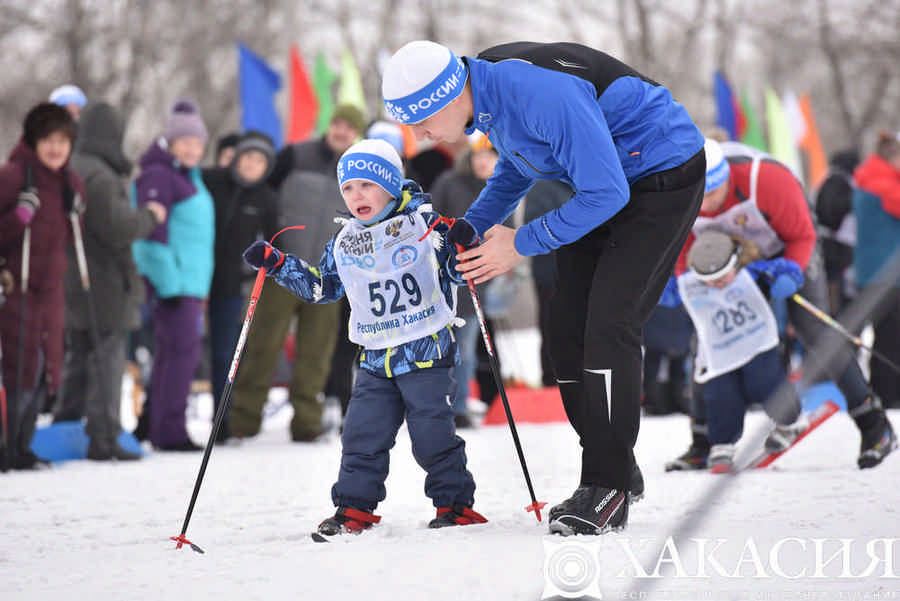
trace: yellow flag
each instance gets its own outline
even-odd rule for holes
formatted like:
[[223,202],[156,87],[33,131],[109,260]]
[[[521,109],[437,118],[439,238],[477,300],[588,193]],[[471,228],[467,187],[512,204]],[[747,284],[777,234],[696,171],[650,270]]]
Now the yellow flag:
[[802,169],[793,131],[784,112],[781,101],[777,95],[771,88],[766,88],[765,93],[765,102],[770,154],[777,160],[783,163],[791,169],[802,182]]
[[365,114],[367,114],[366,104],[361,77],[353,56],[348,49],[345,49],[342,56],[341,65],[340,82],[337,97],[337,104],[348,104],[356,106]]

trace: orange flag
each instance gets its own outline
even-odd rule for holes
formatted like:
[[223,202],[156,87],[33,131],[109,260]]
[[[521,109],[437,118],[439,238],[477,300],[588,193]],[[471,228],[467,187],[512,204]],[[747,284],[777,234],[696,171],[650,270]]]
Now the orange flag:
[[299,48],[295,44],[290,47],[290,102],[288,130],[286,134],[286,143],[302,142],[308,139],[314,128],[319,107],[317,98],[308,76]]
[[815,120],[810,98],[808,93],[804,92],[799,99],[799,106],[804,118],[806,127],[805,134],[799,141],[800,148],[807,154],[810,186],[814,189],[821,183],[828,168],[828,163]]

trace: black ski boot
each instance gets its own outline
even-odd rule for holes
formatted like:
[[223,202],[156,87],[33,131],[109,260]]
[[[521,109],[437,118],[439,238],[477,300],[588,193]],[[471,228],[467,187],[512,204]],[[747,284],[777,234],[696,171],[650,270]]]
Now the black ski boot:
[[898,439],[889,421],[879,398],[871,396],[849,412],[861,433],[861,449],[857,462],[860,469],[872,468],[880,464],[886,456],[898,447]]
[[637,463],[635,461],[632,473],[630,484],[628,502],[631,503],[637,502],[643,498],[645,488],[643,476]]
[[[644,494],[645,488],[643,476],[638,464],[635,462],[631,478],[628,499],[629,504],[636,502],[642,499]],[[578,487],[570,498],[550,508],[547,518],[551,521],[556,517],[565,512],[570,511],[572,507],[571,503],[579,494],[581,490],[590,487],[583,485]]]
[[429,522],[428,528],[440,528],[452,526],[486,523],[488,520],[481,515],[470,508],[462,505],[454,505],[451,507],[443,507],[437,508],[437,516]]
[[549,527],[550,532],[566,536],[577,534],[599,535],[612,530],[620,530],[627,526],[629,493],[596,485],[578,487],[572,497],[551,509]]
[[339,507],[333,517],[326,519],[319,524],[316,532],[312,533],[312,538],[317,542],[326,542],[328,538],[345,533],[358,534],[370,528],[380,521],[381,517],[348,507]]
[[692,442],[688,450],[677,458],[666,463],[665,468],[666,472],[674,471],[697,470],[705,470],[707,466],[710,450],[710,444],[705,432],[706,424],[698,424],[692,421],[691,425],[692,435]]
[[889,421],[885,417],[881,424],[862,432],[861,451],[857,461],[859,468],[864,469],[875,467],[881,463],[887,455],[898,448],[898,439]]

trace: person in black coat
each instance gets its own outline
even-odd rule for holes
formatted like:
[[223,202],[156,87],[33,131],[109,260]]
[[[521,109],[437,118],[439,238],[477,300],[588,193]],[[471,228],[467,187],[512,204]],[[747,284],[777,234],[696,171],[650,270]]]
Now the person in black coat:
[[[267,181],[275,162],[275,149],[270,137],[260,132],[251,130],[242,135],[235,148],[235,155],[229,167],[215,167],[202,170],[204,182],[215,202],[215,243],[214,266],[208,309],[213,398],[217,409],[241,326],[242,310],[245,296],[242,292],[242,284],[254,277],[241,258],[241,251],[259,238],[269,239],[274,235],[277,225],[277,194]],[[227,420],[219,432],[220,441],[228,437]]]
[[855,149],[847,149],[833,154],[830,158],[828,173],[816,193],[814,205],[817,222],[817,230],[822,246],[832,315],[836,315],[848,300],[844,288],[845,272],[853,263],[853,254],[856,238],[856,231],[852,200],[854,188],[853,172],[860,162],[859,152]]
[[[59,406],[53,421],[72,421],[87,416],[86,431],[90,440],[86,457],[93,460],[134,460],[140,457],[121,448],[117,440],[121,427],[120,417],[121,389],[129,332],[140,327],[140,307],[146,295],[132,253],[132,242],[149,235],[167,217],[165,206],[152,201],[139,208],[131,206],[126,178],[131,174],[132,164],[123,154],[124,121],[118,111],[104,101],[88,105],[82,113],[75,150],[71,160],[72,168],[84,179],[86,192],[86,210],[84,215],[83,240],[90,283],[90,297],[86,296],[79,274],[74,247],[67,250],[68,267],[64,281],[65,298],[66,346]],[[95,311],[99,348],[94,346],[89,302]]]

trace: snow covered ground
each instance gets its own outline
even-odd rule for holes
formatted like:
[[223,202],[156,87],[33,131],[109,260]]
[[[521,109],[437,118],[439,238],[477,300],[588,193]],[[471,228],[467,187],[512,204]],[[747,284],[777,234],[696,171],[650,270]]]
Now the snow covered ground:
[[[644,418],[636,451],[647,481],[647,496],[633,507],[627,531],[602,537],[553,538],[522,508],[530,502],[507,427],[486,427],[465,433],[470,468],[477,480],[476,508],[491,520],[489,524],[436,531],[425,528],[434,511],[422,492],[423,474],[412,460],[407,432],[402,429],[392,456],[387,499],[376,512],[384,518],[374,531],[328,544],[314,544],[308,533],[333,512],[328,491],[338,470],[340,447],[336,434],[312,445],[288,442],[288,408],[267,418],[262,435],[239,446],[215,447],[187,534],[206,554],[176,549],[168,538],[179,533],[202,455],[198,454],[153,454],[134,464],[65,463],[45,472],[0,474],[0,599],[170,600],[174,599],[259,600],[537,600],[561,591],[572,597],[585,593],[606,599],[775,600],[900,599],[900,453],[879,468],[861,473],[855,466],[859,435],[846,413],[834,417],[769,469],[734,477],[695,473],[663,473],[664,462],[683,451],[689,440],[686,416]],[[552,504],[568,496],[577,483],[579,459],[576,439],[567,424],[521,425],[519,431],[538,498]],[[666,541],[681,519],[705,517],[687,539]],[[710,484],[729,484],[726,492],[710,507],[695,506]],[[192,434],[204,442],[208,401],[206,397],[191,425]],[[756,412],[747,417],[748,431],[766,418]]]

